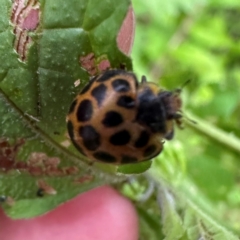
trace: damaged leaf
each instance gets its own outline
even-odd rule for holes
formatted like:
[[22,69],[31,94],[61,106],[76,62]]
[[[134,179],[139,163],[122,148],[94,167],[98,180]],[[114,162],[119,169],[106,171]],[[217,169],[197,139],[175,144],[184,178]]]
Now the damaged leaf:
[[114,0],[109,0],[97,2],[92,0],[53,1],[49,0],[29,1],[14,1],[0,0],[1,5],[0,12],[0,148],[0,184],[2,205],[8,215],[14,218],[32,217],[43,213],[55,207],[59,204],[73,197],[94,187],[117,180],[113,173],[116,168],[103,166],[106,172],[103,179],[97,172],[101,171],[95,166],[89,166],[87,161],[72,145],[66,132],[66,116],[70,105],[75,96],[86,83],[92,75],[110,67],[117,68],[123,66],[127,69],[131,70],[131,60],[118,49],[117,42],[118,34],[130,4],[129,0],[118,1]]

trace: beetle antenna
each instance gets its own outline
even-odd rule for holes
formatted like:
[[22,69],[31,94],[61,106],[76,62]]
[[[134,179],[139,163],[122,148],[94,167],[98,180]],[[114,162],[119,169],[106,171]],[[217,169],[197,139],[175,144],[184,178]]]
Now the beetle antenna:
[[178,88],[174,91],[177,92],[179,95],[182,91],[184,87],[185,89],[185,86],[191,82],[191,79],[188,79],[188,80],[184,82],[181,86],[181,87]]
[[187,86],[185,85],[188,85],[191,81],[191,79],[188,79],[188,80],[184,82],[180,88],[181,90]]
[[182,111],[181,113],[183,118],[190,122],[194,124],[197,124],[197,122],[190,118],[186,116],[186,113],[185,115]]

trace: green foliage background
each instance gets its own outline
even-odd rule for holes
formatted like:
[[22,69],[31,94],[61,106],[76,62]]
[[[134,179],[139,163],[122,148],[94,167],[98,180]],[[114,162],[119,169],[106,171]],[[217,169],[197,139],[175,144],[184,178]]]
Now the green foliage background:
[[[165,150],[154,162],[149,174],[157,183],[157,193],[160,212],[154,204],[154,197],[150,198],[147,203],[138,205],[141,218],[142,234],[142,239],[159,239],[160,233],[167,239],[239,239],[225,232],[229,230],[240,236],[240,139],[240,6],[240,0],[175,0],[161,1],[155,0],[141,1],[133,0],[137,20],[136,37],[132,55],[134,70],[139,76],[143,74],[147,76],[149,81],[154,81],[169,89],[177,88],[190,79],[190,83],[184,88],[182,96],[184,101],[185,127],[184,131],[176,130],[176,135],[173,141],[165,143]],[[143,190],[143,182],[134,182],[132,189],[125,188],[125,192],[131,196]],[[164,195],[169,200],[169,191],[173,197],[175,206],[168,202],[165,206]],[[193,125],[187,118],[187,116],[198,123]],[[161,224],[156,219],[162,218]],[[165,210],[170,207],[171,211]]]

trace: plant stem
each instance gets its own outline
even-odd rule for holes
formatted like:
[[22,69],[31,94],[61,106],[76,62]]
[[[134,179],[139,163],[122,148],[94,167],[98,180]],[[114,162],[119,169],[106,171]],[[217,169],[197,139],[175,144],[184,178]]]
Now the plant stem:
[[232,134],[224,131],[196,116],[189,112],[185,114],[196,122],[197,123],[194,123],[190,121],[186,121],[185,124],[192,128],[194,130],[204,135],[218,143],[227,148],[239,154],[240,154],[240,139],[236,137]]

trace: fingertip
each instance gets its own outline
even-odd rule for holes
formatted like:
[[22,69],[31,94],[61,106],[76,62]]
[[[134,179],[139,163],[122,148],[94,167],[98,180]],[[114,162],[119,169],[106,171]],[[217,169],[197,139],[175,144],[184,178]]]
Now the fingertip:
[[132,204],[115,190],[107,186],[103,186],[92,190],[81,195],[62,205],[50,212],[42,216],[33,219],[21,220],[12,220],[3,215],[0,215],[0,224],[2,229],[0,232],[0,239],[23,240],[27,239],[36,240],[40,239],[51,240],[57,239],[60,240],[72,239],[70,240],[85,239],[89,240],[93,239],[104,240],[108,239],[123,240],[138,240],[138,220],[136,212]]

